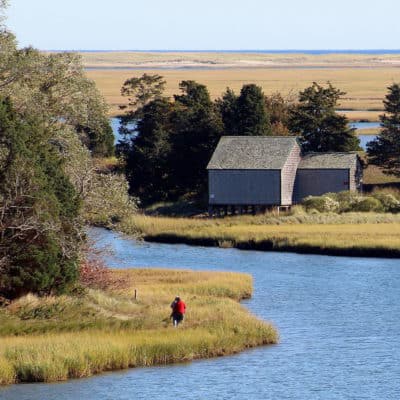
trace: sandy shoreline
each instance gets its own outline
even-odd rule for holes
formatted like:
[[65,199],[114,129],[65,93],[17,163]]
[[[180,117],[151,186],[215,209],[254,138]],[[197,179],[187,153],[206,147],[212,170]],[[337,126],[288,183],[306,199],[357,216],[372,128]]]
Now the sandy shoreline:
[[385,68],[391,67],[395,68],[400,66],[400,54],[354,54],[340,53],[336,54],[266,53],[234,53],[172,52],[80,52],[86,68],[101,68],[110,69],[114,68],[123,69],[137,68],[152,69],[190,69],[203,68],[214,69],[291,68]]

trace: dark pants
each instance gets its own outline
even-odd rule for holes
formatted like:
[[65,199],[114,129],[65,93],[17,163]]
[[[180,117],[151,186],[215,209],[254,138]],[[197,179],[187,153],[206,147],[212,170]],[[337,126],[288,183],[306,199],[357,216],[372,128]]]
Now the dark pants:
[[173,314],[172,312],[172,317],[174,326],[176,326],[180,323],[181,323],[184,317],[184,315],[183,314],[178,312],[174,312]]

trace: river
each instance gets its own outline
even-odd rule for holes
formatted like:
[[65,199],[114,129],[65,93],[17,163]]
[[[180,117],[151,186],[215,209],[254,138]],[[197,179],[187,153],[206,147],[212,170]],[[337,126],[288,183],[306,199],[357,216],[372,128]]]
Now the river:
[[107,257],[108,266],[119,268],[140,266],[248,272],[254,277],[254,297],[244,303],[252,312],[264,319],[273,321],[279,330],[281,338],[279,345],[256,348],[237,355],[171,366],[134,369],[56,384],[36,384],[16,385],[0,390],[0,400],[70,400],[80,398],[87,400],[174,399],[333,399],[400,399],[400,300],[400,260],[337,257],[196,247],[138,242],[123,235],[101,229],[91,229],[90,234],[99,247],[108,245],[113,254]]

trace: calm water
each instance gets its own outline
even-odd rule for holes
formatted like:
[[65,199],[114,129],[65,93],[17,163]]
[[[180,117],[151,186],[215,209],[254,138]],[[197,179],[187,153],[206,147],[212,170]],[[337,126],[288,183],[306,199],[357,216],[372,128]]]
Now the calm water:
[[233,356],[165,367],[136,369],[58,384],[15,385],[0,391],[0,400],[70,400],[80,398],[89,400],[172,399],[377,399],[400,399],[400,260],[329,257],[210,248],[140,243],[112,232],[98,229],[90,231],[100,245],[107,245],[115,253],[106,260],[110,266],[124,268],[131,266],[151,266],[248,272],[253,275],[255,290],[253,298],[245,303],[251,311],[264,319],[274,321],[280,332],[281,340],[279,345],[258,348]]
[[378,136],[374,135],[358,135],[358,137],[360,140],[360,144],[361,148],[365,150],[367,149],[367,144],[371,141],[373,140]]

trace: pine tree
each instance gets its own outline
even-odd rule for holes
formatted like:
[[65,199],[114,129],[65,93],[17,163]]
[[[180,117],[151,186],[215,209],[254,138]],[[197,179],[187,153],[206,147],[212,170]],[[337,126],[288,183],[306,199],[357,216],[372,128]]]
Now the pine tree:
[[297,106],[292,109],[289,121],[289,127],[292,132],[299,135],[303,150],[307,152],[338,152],[355,151],[359,150],[359,140],[355,134],[355,129],[348,127],[349,120],[343,115],[336,113],[335,108],[339,99],[344,93],[334,87],[330,84],[325,88],[314,82],[312,86],[307,88],[299,94],[299,102]]
[[239,135],[259,136],[270,135],[271,133],[271,127],[269,115],[267,114],[264,95],[261,88],[254,84],[243,85],[237,101],[238,121],[238,129]]
[[385,98],[384,103],[385,112],[380,118],[382,130],[375,140],[368,143],[367,148],[369,163],[382,167],[384,173],[400,176],[400,85],[395,83],[387,88],[389,91]]

